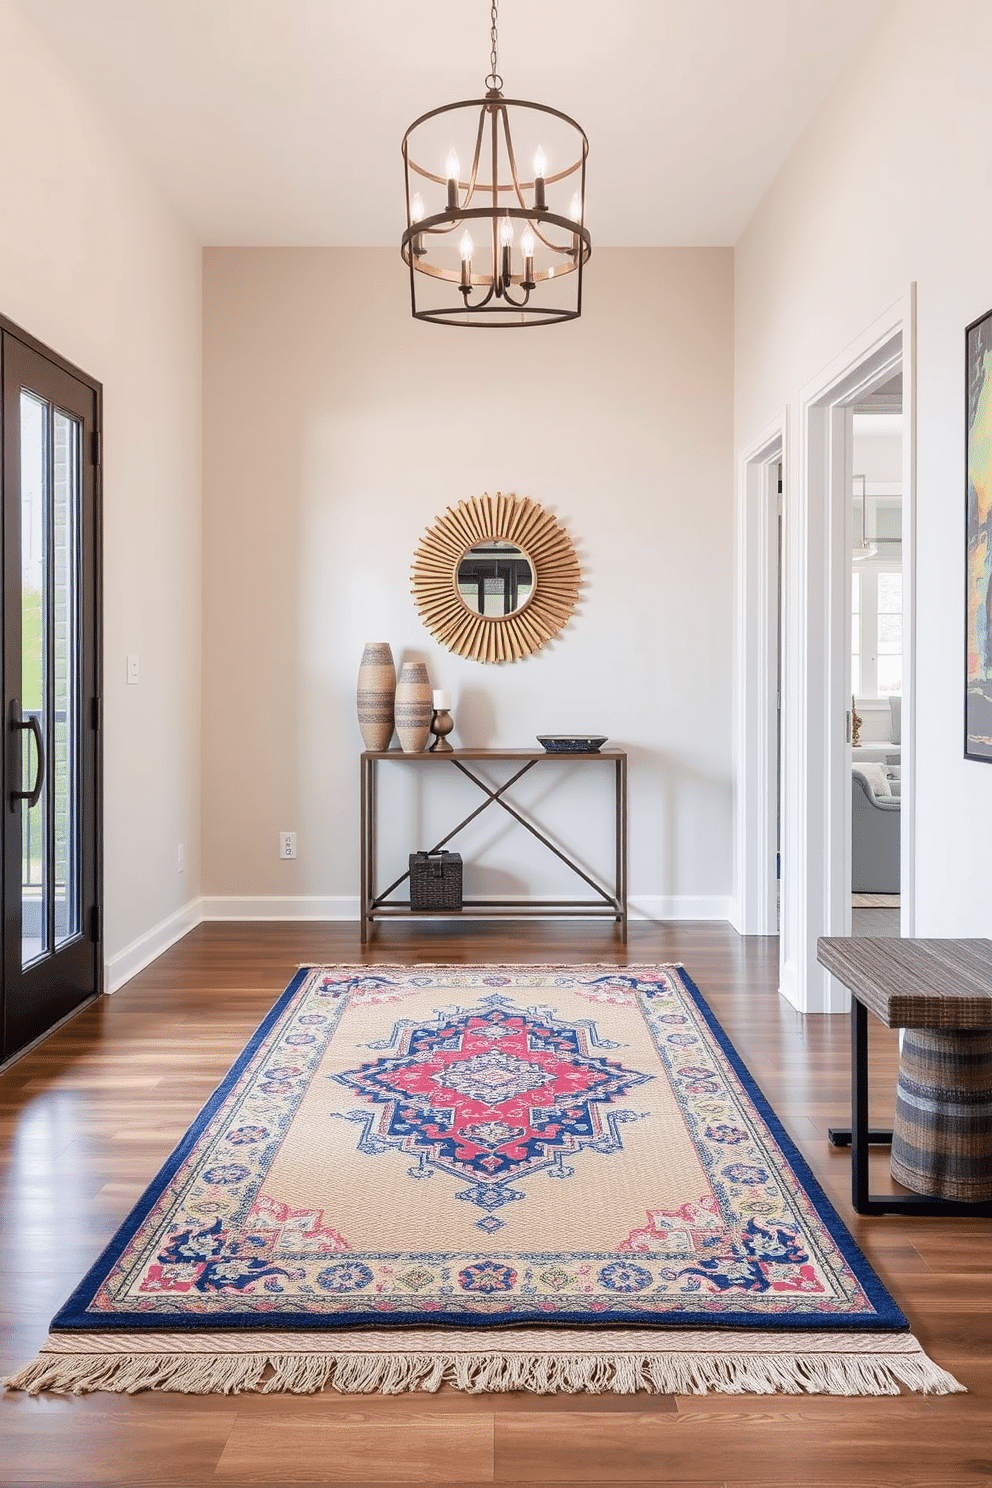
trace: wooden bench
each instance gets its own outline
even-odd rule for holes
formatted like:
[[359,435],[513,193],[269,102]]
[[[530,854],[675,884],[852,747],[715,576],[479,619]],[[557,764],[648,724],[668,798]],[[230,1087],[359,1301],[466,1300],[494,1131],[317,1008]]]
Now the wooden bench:
[[[852,1146],[852,1201],[857,1213],[992,1215],[992,940],[820,937],[817,960],[851,991],[852,1098],[851,1127],[830,1129],[831,1143]],[[894,1131],[871,1129],[868,1124],[868,1011],[886,1025],[914,1031],[903,1036]],[[914,1194],[870,1195],[867,1152],[871,1143],[893,1144],[893,1176]]]

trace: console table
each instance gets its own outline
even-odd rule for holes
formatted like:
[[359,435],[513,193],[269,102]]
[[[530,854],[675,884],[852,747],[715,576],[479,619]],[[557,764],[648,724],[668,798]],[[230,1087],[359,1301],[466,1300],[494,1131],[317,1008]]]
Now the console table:
[[[627,757],[624,751],[607,750],[591,753],[550,753],[543,750],[460,749],[443,752],[368,751],[361,754],[361,936],[364,944],[375,921],[401,917],[451,918],[463,915],[476,918],[538,916],[609,919],[619,927],[624,943],[627,937]],[[377,840],[376,786],[378,769],[395,765],[430,773],[434,779],[453,767],[477,786],[486,799],[428,850],[436,853],[486,809],[496,805],[539,841],[592,890],[595,897],[571,900],[555,899],[524,902],[493,898],[464,901],[462,910],[412,910],[409,901],[390,897],[410,878],[407,870],[380,892],[376,886]],[[584,768],[600,766],[612,770],[614,779],[614,884],[601,884],[547,836],[546,832],[506,798],[514,786],[532,770],[544,770],[578,765]],[[493,762],[504,762],[516,767],[502,784],[494,787],[472,768]]]
[[[869,1189],[869,1144],[891,1145],[893,1131],[868,1128],[868,1011],[886,1025],[935,1035],[950,1034],[938,1056],[943,1066],[941,1080],[928,1091],[927,1114],[935,1123],[930,1154],[947,1151],[940,1123],[954,1133],[962,1120],[961,1098],[955,1083],[968,1086],[975,1139],[981,1144],[988,1132],[982,1113],[992,1104],[992,1089],[983,1093],[974,1054],[967,1046],[969,1035],[992,1030],[992,939],[944,939],[821,937],[817,943],[817,959],[851,991],[851,1049],[852,1061],[851,1128],[831,1128],[828,1134],[832,1145],[852,1147],[852,1200],[855,1211],[864,1214],[905,1213],[985,1216],[992,1213],[992,1202],[940,1198],[921,1193],[871,1195]],[[920,1144],[919,1156],[925,1161],[927,1154]]]

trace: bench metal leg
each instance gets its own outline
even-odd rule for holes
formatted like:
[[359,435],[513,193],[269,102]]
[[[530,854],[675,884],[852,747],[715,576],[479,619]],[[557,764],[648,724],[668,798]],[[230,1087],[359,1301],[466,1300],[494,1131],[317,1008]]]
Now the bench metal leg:
[[868,1127],[868,1012],[864,1005],[852,996],[851,1019],[851,1080],[852,1104],[850,1133],[841,1128],[831,1129],[830,1138],[835,1146],[846,1145],[845,1136],[852,1147],[852,1200],[855,1211],[860,1214],[911,1213],[923,1215],[953,1215],[979,1217],[992,1215],[992,1202],[971,1203],[933,1198],[923,1195],[871,1195],[869,1189],[869,1146],[873,1143],[891,1142],[892,1133]]
[[[828,1131],[828,1139],[831,1145],[837,1147],[849,1147],[852,1142],[852,1131],[850,1127],[830,1127]],[[868,1128],[867,1139],[869,1145],[891,1145],[893,1138],[893,1133],[891,1129]]]

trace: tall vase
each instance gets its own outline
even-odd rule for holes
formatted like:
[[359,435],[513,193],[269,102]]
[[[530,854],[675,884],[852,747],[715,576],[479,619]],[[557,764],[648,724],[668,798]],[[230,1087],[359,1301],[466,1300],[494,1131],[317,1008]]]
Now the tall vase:
[[395,723],[402,750],[409,753],[421,752],[425,749],[430,733],[430,725],[433,711],[431,685],[425,663],[405,663],[402,667],[396,688],[395,701]]
[[384,642],[371,642],[365,646],[358,675],[357,696],[358,722],[367,751],[383,751],[388,749],[394,726],[394,695],[396,688],[396,673],[390,646]]

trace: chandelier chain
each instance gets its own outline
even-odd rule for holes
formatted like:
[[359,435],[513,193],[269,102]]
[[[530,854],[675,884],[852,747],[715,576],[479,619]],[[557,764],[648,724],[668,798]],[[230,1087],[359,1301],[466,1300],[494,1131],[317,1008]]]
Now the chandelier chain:
[[491,7],[491,51],[490,56],[491,70],[485,81],[488,88],[492,91],[498,91],[502,88],[503,80],[498,71],[498,0],[492,0]]

